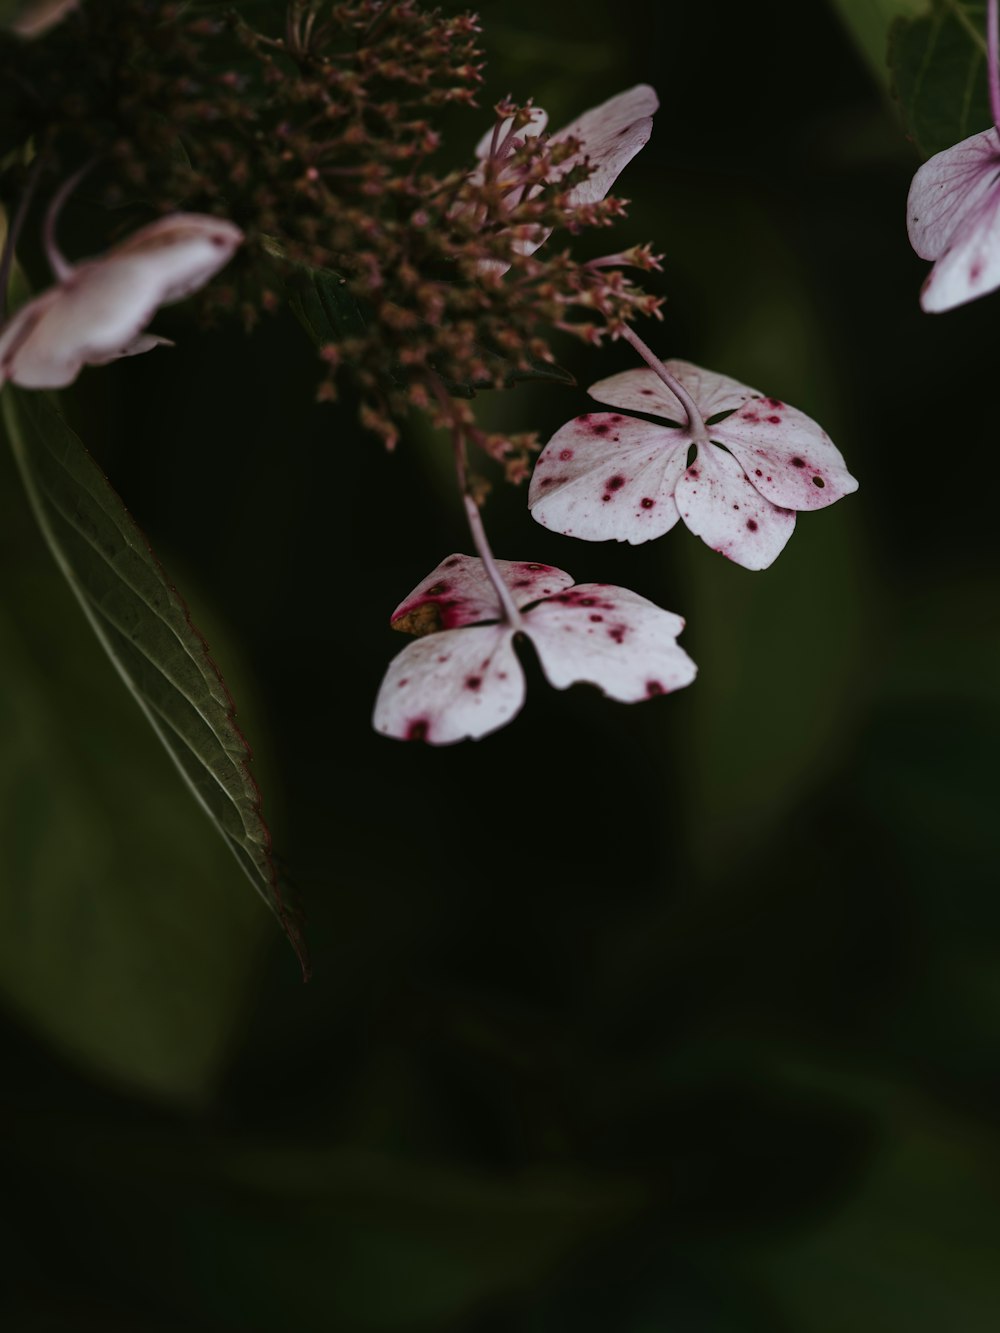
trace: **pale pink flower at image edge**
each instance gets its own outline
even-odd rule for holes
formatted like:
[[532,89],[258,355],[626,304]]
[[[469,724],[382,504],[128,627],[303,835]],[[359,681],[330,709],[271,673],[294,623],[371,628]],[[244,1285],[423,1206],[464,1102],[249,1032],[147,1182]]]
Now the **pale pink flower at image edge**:
[[685,622],[628,589],[601,584],[575,584],[567,572],[534,562],[495,562],[520,612],[520,627],[503,620],[499,597],[479,559],[458,554],[446,558],[404,601],[392,615],[393,626],[424,634],[393,659],[380,688],[373,715],[374,729],[387,736],[444,745],[485,735],[508,723],[524,705],[525,679],[513,645],[519,631],[531,640],[548,681],[559,690],[578,682],[592,683],[616,701],[635,702],[677,690],[693,681],[697,667],[675,641]]
[[102,365],[114,359],[144,352],[166,340],[142,332],[160,306],[180,301],[206,284],[230,259],[243,239],[242,232],[229,221],[198,214],[173,214],[142,228],[103,255],[69,267],[58,283],[21,307],[0,331],[0,387],[8,380],[27,388],[62,388],[72,383],[85,365]]
[[1000,287],[1000,140],[992,126],[933,156],[916,171],[907,199],[907,226],[910,243],[920,257],[936,262],[921,291],[921,308],[930,313],[939,313],[981,297]]
[[[527,499],[533,518],[553,531],[591,541],[615,540],[638,544],[666,534],[679,520],[715,550],[748,569],[759,570],[772,564],[795,528],[795,511],[824,508],[857,488],[858,482],[848,473],[842,455],[818,425],[802,412],[728,377],[676,360],[665,362],[665,368],[692,397],[704,421],[725,411],[731,415],[703,430],[687,425],[658,424],[618,413],[588,413],[565,424],[545,446],[534,469]],[[598,401],[684,423],[687,410],[652,368],[638,368],[598,381],[587,391]],[[690,447],[696,447],[694,462],[687,463]]]

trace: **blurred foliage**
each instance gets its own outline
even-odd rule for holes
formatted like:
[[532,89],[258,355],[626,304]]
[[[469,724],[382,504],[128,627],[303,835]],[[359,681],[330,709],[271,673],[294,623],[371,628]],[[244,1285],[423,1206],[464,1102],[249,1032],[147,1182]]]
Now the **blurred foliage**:
[[[281,844],[310,909],[315,979],[305,988],[279,939],[254,971],[255,940],[270,926],[115,679],[41,545],[9,459],[0,462],[4,599],[0,721],[8,739],[0,948],[5,1003],[0,1314],[16,1333],[454,1330],[458,1333],[918,1333],[944,1327],[982,1333],[997,1324],[999,927],[995,754],[1000,741],[995,519],[981,459],[988,458],[997,297],[930,319],[916,303],[925,265],[907,249],[903,203],[919,158],[832,7],[768,0],[759,4],[614,6],[491,0],[483,8],[491,99],[536,94],[557,125],[629,83],[652,81],[663,99],[652,141],[622,179],[633,204],[620,243],[652,237],[666,254],[668,306],[655,346],[748,381],[822,420],[862,483],[858,495],[800,522],[774,569],[751,576],[679,530],[644,548],[573,543],[531,525],[521,494],[497,486],[486,512],[499,556],[554,562],[582,580],[620,582],[688,617],[683,641],[702,668],[693,689],[629,710],[586,690],[549,691],[528,654],[529,702],[516,724],[484,742],[436,752],[382,741],[369,730],[369,706],[395,642],[386,617],[422,571],[468,544],[434,436],[404,439],[392,457],[357,433],[353,403],[316,407],[311,345],[287,312],[245,339],[231,329],[198,335],[178,308],[156,322],[178,346],[84,375],[66,409],[168,565],[226,628],[220,658],[259,690],[280,786],[264,799],[284,807]],[[477,400],[484,427],[552,430],[588,404],[584,386],[630,363],[621,346],[564,355],[581,388],[534,385]],[[482,129],[456,114],[446,150],[458,160]]]
[[928,157],[990,126],[992,119],[989,107],[984,26],[985,10],[984,4],[966,4],[959,0],[933,0],[928,10],[915,18],[898,18],[890,28],[889,57],[893,86],[906,126],[921,151]]

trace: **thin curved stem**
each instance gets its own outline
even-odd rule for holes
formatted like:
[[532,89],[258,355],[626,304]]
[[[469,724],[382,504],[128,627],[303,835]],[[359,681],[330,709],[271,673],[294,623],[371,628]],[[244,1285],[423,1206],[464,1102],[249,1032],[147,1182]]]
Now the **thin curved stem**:
[[988,0],[987,17],[987,68],[991,113],[995,130],[1000,137],[1000,53],[1000,19],[998,19],[998,0]]
[[29,169],[27,181],[14,215],[8,227],[0,260],[0,324],[6,319],[9,280],[17,243],[21,231],[48,153],[44,150],[36,155]]
[[450,420],[457,480],[473,542],[500,603],[505,621],[515,630],[523,629],[522,618],[510,591],[499,570],[486,533],[480,509],[471,491],[468,475],[467,441],[464,426],[455,413],[449,397],[437,377],[432,377],[431,384],[435,395]]
[[708,436],[704,420],[696,403],[676,378],[668,371],[663,363],[640,337],[627,324],[622,327],[622,335],[679,400],[687,416],[687,423],[693,439]]
[[85,175],[97,161],[95,157],[86,163],[63,182],[50,201],[43,224],[42,236],[45,253],[54,277],[59,283],[64,281],[74,272],[74,266],[67,261],[60,250],[56,241],[55,233],[59,215],[67,200]]

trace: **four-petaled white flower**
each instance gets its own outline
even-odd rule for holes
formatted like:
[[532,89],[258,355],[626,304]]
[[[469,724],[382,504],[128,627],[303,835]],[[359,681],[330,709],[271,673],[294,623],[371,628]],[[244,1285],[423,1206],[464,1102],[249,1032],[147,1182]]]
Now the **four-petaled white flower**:
[[926,312],[938,313],[973,300],[1000,287],[1000,132],[992,126],[935,155],[922,165],[913,178],[907,201],[907,227],[911,245],[920,257],[936,262],[921,291],[921,306]]
[[675,641],[685,621],[627,589],[601,584],[575,585],[569,573],[539,563],[500,561],[496,564],[518,610],[518,626],[504,618],[498,595],[480,559],[454,554],[442,562],[393,613],[392,625],[420,636],[393,660],[379,690],[372,721],[377,731],[396,738],[446,744],[485,735],[507,724],[524,705],[525,679],[513,645],[519,632],[531,640],[549,682],[560,690],[576,682],[590,682],[614,699],[629,703],[668,693],[692,682],[697,667]]
[[101,365],[118,358],[144,352],[165,340],[142,332],[160,306],[179,301],[198,290],[229,261],[244,236],[231,222],[204,215],[182,213],[167,216],[137,231],[103,256],[69,266],[56,285],[24,305],[0,331],[0,387],[8,380],[27,388],[61,388],[73,382],[84,365]]
[[[730,378],[676,360],[666,362],[666,369],[692,398],[708,426],[662,425],[615,413],[588,413],[564,425],[543,449],[532,475],[528,500],[533,517],[548,529],[587,540],[617,540],[637,544],[663,535],[680,520],[717,552],[754,571],[769,566],[787,543],[795,524],[795,510],[821,509],[858,488],[856,480],[847,472],[843,457],[820,427],[803,413]],[[652,369],[640,368],[612,376],[593,385],[588,392],[601,403],[651,413],[675,423],[688,418],[680,401]],[[689,465],[689,450],[697,450]]]
[[[650,139],[652,118],[660,103],[653,87],[641,84],[623,92],[586,112],[550,137],[549,143],[554,145],[574,139],[582,146],[558,166],[556,181],[586,160],[591,169],[590,175],[570,189],[567,199],[571,207],[597,202],[603,199],[626,166]],[[477,144],[476,155],[479,160],[473,179],[481,181],[489,164],[504,192],[504,206],[509,212],[526,194],[529,199],[541,190],[539,185],[525,186],[517,170],[508,165],[511,155],[523,145],[526,138],[542,135],[547,125],[547,112],[534,107],[530,123],[513,134],[511,120],[504,121],[497,130],[489,130]],[[515,242],[518,252],[529,256],[543,244],[550,232],[542,228],[535,228]],[[489,266],[505,272],[507,266],[495,261],[485,261]]]

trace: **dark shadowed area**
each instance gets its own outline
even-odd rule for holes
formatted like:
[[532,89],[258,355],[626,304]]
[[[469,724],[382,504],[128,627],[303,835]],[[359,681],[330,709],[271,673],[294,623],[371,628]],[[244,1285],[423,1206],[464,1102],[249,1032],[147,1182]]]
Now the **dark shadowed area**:
[[[618,183],[632,207],[609,243],[590,233],[591,253],[650,239],[667,258],[649,284],[669,297],[662,326],[642,329],[658,352],[717,369],[795,405],[824,424],[860,482],[859,493],[800,521],[772,570],[750,574],[678,529],[645,547],[577,543],[536,526],[519,491],[497,485],[486,513],[497,554],[628,587],[688,618],[682,642],[701,668],[691,689],[626,708],[585,687],[553,691],[527,650],[528,703],[513,725],[485,740],[440,750],[376,737],[369,717],[382,672],[404,641],[387,627],[394,606],[446,555],[470,551],[444,439],[415,428],[391,456],[357,428],[354,402],[315,405],[316,354],[287,311],[256,332],[194,330],[179,306],[156,321],[178,346],[85,374],[63,404],[187,599],[238,702],[283,867],[305,900],[314,974],[304,987],[290,947],[186,792],[94,640],[33,526],[8,450],[0,451],[0,824],[1,1312],[11,1333],[934,1333],[993,1333],[999,1322],[1000,903],[997,897],[998,646],[994,391],[1000,295],[933,318],[916,301],[927,266],[907,246],[903,201],[919,156],[834,10],[793,0],[611,4],[498,0],[480,5],[489,64],[483,114],[449,112],[446,154],[467,157],[501,95],[534,96],[557,126],[632,83],[652,82],[662,99],[651,142]],[[627,346],[588,350],[567,340],[557,348],[581,387],[529,386],[480,402],[485,425],[549,434],[589,405],[585,385],[634,363]]]

